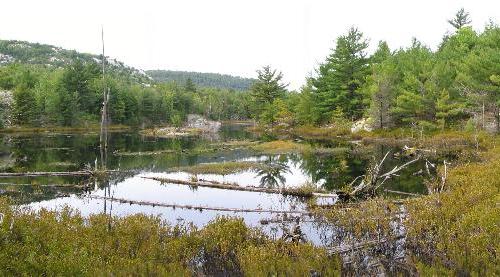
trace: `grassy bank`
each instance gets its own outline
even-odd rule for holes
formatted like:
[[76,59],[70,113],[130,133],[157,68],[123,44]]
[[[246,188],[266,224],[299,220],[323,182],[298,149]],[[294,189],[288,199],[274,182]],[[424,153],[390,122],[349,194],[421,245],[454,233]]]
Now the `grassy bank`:
[[171,226],[157,218],[139,215],[110,219],[104,215],[95,215],[85,218],[75,212],[68,209],[57,212],[42,211],[38,212],[15,210],[2,200],[0,204],[0,211],[3,215],[0,224],[0,275],[35,275],[39,276],[72,275],[94,276],[99,275],[162,275],[179,276],[228,274],[232,276],[267,276],[288,275],[303,276],[316,272],[324,276],[339,275],[340,266],[337,259],[328,256],[325,251],[308,244],[291,243],[280,240],[274,241],[264,235],[258,230],[247,227],[241,219],[227,218],[217,218],[201,230],[191,226],[179,225]]
[[500,227],[500,139],[491,137],[481,145],[489,150],[481,154],[483,161],[469,164],[464,164],[449,170],[445,185],[445,191],[415,199],[408,204],[409,219],[407,223],[409,237],[418,259],[432,265],[437,269],[442,268],[452,269],[455,274],[463,273],[481,276],[491,276],[500,274],[500,255]]
[[[438,192],[416,198],[405,199],[404,204],[407,214],[403,223],[407,231],[406,240],[408,252],[411,258],[407,262],[405,271],[427,276],[457,275],[470,276],[499,276],[500,253],[500,138],[484,134],[477,135],[458,132],[450,132],[430,135],[420,140],[402,137],[394,141],[407,139],[406,143],[410,142],[421,147],[441,151],[460,151],[463,156],[447,167],[444,185],[441,177],[445,176],[444,165],[437,165],[440,176],[426,185]],[[400,209],[384,198],[377,198],[359,203],[359,207],[349,210],[333,211],[327,215],[331,224],[343,226],[357,237],[394,237],[393,220]],[[378,137],[374,135],[369,138],[382,140],[395,139],[388,134]],[[380,248],[382,253],[390,248],[390,244]]]

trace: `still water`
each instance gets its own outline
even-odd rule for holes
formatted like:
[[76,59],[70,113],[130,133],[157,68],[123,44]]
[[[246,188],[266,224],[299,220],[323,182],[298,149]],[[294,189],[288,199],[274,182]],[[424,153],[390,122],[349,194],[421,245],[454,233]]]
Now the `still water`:
[[[241,213],[133,205],[88,198],[92,195],[171,204],[231,208],[305,211],[305,200],[293,197],[286,197],[276,194],[226,190],[170,184],[165,184],[142,177],[165,177],[175,179],[190,180],[191,174],[184,172],[172,172],[172,168],[207,163],[217,163],[231,161],[250,161],[277,164],[279,170],[266,174],[250,170],[228,175],[198,174],[197,178],[214,181],[236,183],[243,186],[298,186],[309,183],[325,190],[339,189],[364,173],[369,164],[378,161],[388,151],[395,153],[400,150],[382,145],[367,147],[345,141],[302,141],[316,148],[342,148],[346,151],[321,151],[305,154],[289,153],[277,155],[265,155],[243,147],[235,149],[213,146],[231,140],[258,140],[250,133],[246,132],[242,126],[227,125],[216,135],[210,137],[190,138],[150,138],[142,136],[136,132],[119,132],[110,134],[108,168],[128,172],[124,174],[116,174],[104,181],[65,177],[0,179],[0,195],[11,196],[18,204],[35,208],[59,209],[65,205],[77,209],[84,215],[106,212],[114,215],[123,216],[136,213],[142,213],[159,216],[171,223],[192,223],[202,226],[219,215],[241,216],[250,225],[263,227],[267,233],[279,235],[280,224],[261,225],[261,221],[272,219],[277,215],[263,212]],[[42,134],[27,135],[1,135],[0,172],[70,171],[75,171],[94,166],[99,156],[98,133],[78,134]],[[413,174],[422,164],[416,163],[403,172],[398,179],[386,183],[387,188],[400,191],[422,193],[425,189],[422,178]],[[320,227],[310,222],[301,225],[308,239],[318,244],[324,244],[325,231],[319,232]],[[78,188],[60,188],[36,186],[30,184],[52,185],[57,184],[86,184],[92,188],[88,193]],[[390,169],[404,161],[391,154],[385,168]]]

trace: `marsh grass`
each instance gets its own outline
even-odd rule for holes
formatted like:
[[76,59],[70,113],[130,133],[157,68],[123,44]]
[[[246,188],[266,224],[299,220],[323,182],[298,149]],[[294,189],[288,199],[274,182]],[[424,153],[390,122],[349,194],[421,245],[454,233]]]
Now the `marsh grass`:
[[421,260],[439,267],[446,267],[453,270],[457,274],[469,274],[481,276],[490,276],[498,274],[498,270],[500,246],[500,230],[498,225],[500,221],[500,208],[498,204],[500,199],[500,152],[498,138],[491,138],[487,142],[489,150],[482,155],[485,161],[461,165],[449,170],[444,192],[433,194],[412,200],[407,207],[410,217],[408,221],[408,232],[412,243]]
[[139,214],[125,217],[110,217],[100,214],[83,217],[76,211],[66,208],[57,212],[44,210],[34,211],[12,207],[2,198],[0,205],[1,220],[0,225],[0,275],[71,276],[97,276],[107,275],[130,276],[156,275],[161,276],[212,276],[216,275],[235,276],[257,276],[308,275],[314,272],[323,276],[338,275],[340,270],[339,259],[330,257],[324,250],[305,243],[291,243],[271,240],[259,230],[246,226],[242,219],[221,217],[210,222],[206,227],[199,229],[191,225],[170,225],[156,217]]
[[292,141],[286,140],[273,140],[275,141],[266,142],[256,145],[252,147],[256,151],[267,154],[279,154],[294,153],[298,153],[312,150],[309,145],[297,143]]
[[346,126],[339,127],[327,126],[320,127],[312,126],[300,126],[292,129],[291,132],[294,135],[302,137],[311,139],[316,138],[331,138],[350,135],[351,133],[350,128]]
[[233,162],[210,163],[198,164],[191,166],[176,167],[168,170],[172,172],[180,171],[189,173],[194,174],[211,174],[226,175],[245,171],[254,170],[258,170],[263,168],[267,165],[260,163],[256,162],[240,161],[231,161]]

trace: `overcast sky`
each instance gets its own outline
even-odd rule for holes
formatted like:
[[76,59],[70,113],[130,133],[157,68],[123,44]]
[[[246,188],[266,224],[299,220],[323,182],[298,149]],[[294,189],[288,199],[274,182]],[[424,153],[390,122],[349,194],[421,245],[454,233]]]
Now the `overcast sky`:
[[100,27],[104,26],[107,55],[141,69],[163,69],[222,73],[256,78],[255,70],[268,64],[284,72],[286,81],[291,84],[290,88],[298,88],[304,80],[330,52],[336,37],[345,33],[350,26],[356,26],[370,39],[371,51],[379,40],[386,40],[392,49],[408,46],[413,36],[434,49],[447,31],[451,31],[451,26],[446,22],[461,6],[470,12],[474,29],[481,30],[489,19],[500,21],[500,0],[423,0],[417,1],[393,0],[365,1],[345,0],[341,1],[289,0],[162,0],[119,1],[93,0],[44,0],[0,0],[0,39],[17,39],[50,44],[89,53],[100,53]]

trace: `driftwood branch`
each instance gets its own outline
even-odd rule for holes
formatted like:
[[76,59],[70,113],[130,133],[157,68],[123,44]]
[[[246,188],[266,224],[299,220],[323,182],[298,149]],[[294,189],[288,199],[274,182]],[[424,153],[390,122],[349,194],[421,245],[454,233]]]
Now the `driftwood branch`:
[[35,187],[37,186],[41,187],[50,188],[83,188],[87,187],[86,185],[66,184],[27,184],[7,183],[0,183],[0,186],[28,187],[32,186]]
[[167,178],[153,177],[141,177],[147,179],[158,181],[162,183],[169,183],[173,184],[186,185],[194,187],[204,187],[220,189],[253,192],[265,193],[287,195],[303,197],[310,197],[314,196],[318,197],[333,198],[337,197],[337,194],[332,194],[322,193],[316,192],[304,191],[299,188],[284,188],[278,189],[261,187],[249,186],[240,186],[236,184],[229,184],[212,181],[201,180],[195,181],[190,181],[174,179]]
[[0,178],[21,177],[53,177],[72,176],[76,177],[80,176],[84,176],[88,177],[93,175],[93,172],[84,170],[85,171],[64,172],[34,172],[12,173],[0,173]]
[[[388,151],[381,160],[380,162],[376,163],[372,168],[368,170],[367,174],[358,177],[350,184],[351,188],[356,181],[361,178],[362,178],[359,184],[347,195],[347,199],[355,198],[360,197],[370,197],[375,195],[377,191],[385,182],[391,178],[396,177],[400,171],[419,160],[421,156],[419,155],[414,159],[403,164],[404,165],[396,166],[391,170],[385,173],[381,173],[382,167],[388,156],[390,152]],[[402,194],[401,192],[392,191],[396,193]]]
[[107,197],[95,195],[86,195],[86,197],[91,199],[106,200],[114,202],[132,204],[149,206],[156,207],[161,207],[197,210],[201,211],[205,210],[216,211],[230,212],[241,213],[270,213],[293,214],[297,214],[310,215],[313,213],[306,211],[296,211],[284,210],[262,209],[255,209],[235,208],[213,207],[208,206],[190,205],[186,205],[172,204],[157,202],[134,200],[125,199],[121,198]]
[[64,172],[32,172],[0,173],[0,178],[28,177],[91,177],[98,176],[103,174],[118,173],[129,173],[134,171],[109,170],[99,170],[95,171],[89,170],[80,170],[82,171]]
[[445,183],[446,183],[447,175],[447,166],[448,164],[445,159],[443,162],[444,166],[444,174],[441,179],[441,186],[440,191],[441,193],[444,189]]

